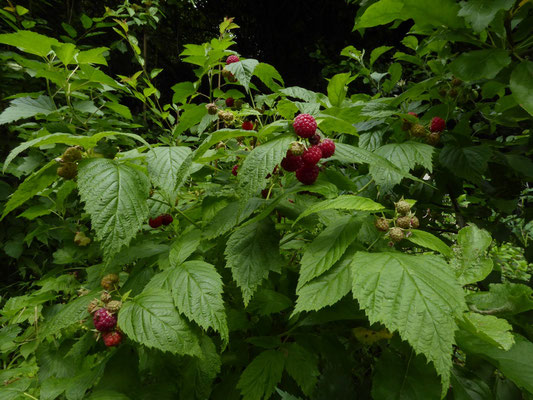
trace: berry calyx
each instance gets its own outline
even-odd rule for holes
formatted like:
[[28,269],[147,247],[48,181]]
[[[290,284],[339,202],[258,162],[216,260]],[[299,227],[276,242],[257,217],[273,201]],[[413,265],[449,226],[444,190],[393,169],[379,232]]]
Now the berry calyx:
[[166,226],[172,223],[173,221],[173,217],[169,214],[164,214],[160,216],[162,220],[162,224]]
[[94,314],[93,319],[94,325],[97,330],[101,332],[106,332],[112,330],[116,326],[117,320],[116,316],[112,314],[104,308],[99,308]]
[[397,212],[401,215],[405,215],[409,213],[411,208],[411,205],[407,202],[403,200],[398,201],[400,202],[395,203],[395,207]]
[[377,219],[376,219],[374,223],[375,227],[380,231],[387,232],[389,229],[389,223],[387,219],[382,217]]
[[411,126],[410,131],[411,135],[415,137],[423,137],[427,134],[426,129],[423,125],[419,124],[415,124]]
[[285,158],[281,161],[281,167],[287,171],[290,172],[294,172],[298,170],[302,167],[304,163],[302,159],[302,156],[299,156],[293,155],[288,151]]
[[228,108],[229,107],[233,107],[234,105],[234,99],[231,97],[230,97],[225,100],[225,103]]
[[321,148],[317,145],[318,146],[313,146],[309,148],[303,153],[302,158],[305,164],[314,165],[318,163],[322,157],[323,156]]
[[232,175],[237,176],[238,172],[239,165],[237,164],[233,166],[232,171],[231,170]]
[[113,290],[118,283],[119,281],[119,276],[116,274],[107,274],[102,278],[100,283],[102,287],[106,290]]
[[446,128],[446,124],[445,120],[439,117],[433,117],[430,123],[430,131],[433,132],[441,132]]
[[231,63],[239,62],[240,60],[238,56],[234,55],[231,55],[227,57],[226,61],[226,65],[233,64]]
[[249,121],[247,120],[243,122],[241,128],[244,130],[252,130],[254,129],[254,125],[252,121]]
[[332,156],[335,152],[335,143],[330,139],[324,139],[319,145],[320,148],[322,152],[322,158],[328,158]]
[[122,340],[122,335],[119,331],[115,330],[116,331],[106,332],[101,335],[104,342],[104,343],[107,347],[111,347],[116,346],[120,344]]
[[402,229],[398,227],[394,227],[389,230],[389,235],[390,239],[394,242],[398,242],[405,238],[405,235]]
[[149,226],[154,229],[155,229],[161,226],[163,222],[162,216],[158,216],[158,217],[149,219]]
[[317,128],[317,124],[315,119],[309,114],[299,114],[295,119],[293,123],[293,127],[297,135],[303,138],[309,138],[315,134]]
[[305,185],[310,185],[314,183],[317,179],[319,174],[319,169],[317,165],[304,164],[303,166],[296,171],[296,177],[299,181]]
[[105,291],[101,293],[100,299],[103,303],[107,303],[112,300],[112,296],[106,291]]

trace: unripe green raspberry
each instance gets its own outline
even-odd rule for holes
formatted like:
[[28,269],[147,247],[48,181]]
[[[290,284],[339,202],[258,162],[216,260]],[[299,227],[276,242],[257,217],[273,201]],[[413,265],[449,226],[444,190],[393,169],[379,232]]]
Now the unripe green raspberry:
[[299,142],[292,142],[289,150],[291,154],[295,156],[299,156],[303,154],[305,150],[305,146],[303,143]]
[[425,127],[423,125],[419,124],[413,124],[411,127],[410,132],[412,136],[417,137],[423,137],[425,136],[427,132]]
[[216,115],[218,111],[218,109],[215,103],[210,103],[206,105],[207,110],[209,115]]
[[109,303],[107,302],[111,301],[112,297],[107,291],[105,291],[101,293],[100,300],[104,303]]
[[65,150],[65,151],[61,157],[63,162],[67,163],[71,163],[80,160],[82,157],[82,153],[79,147],[70,147]]
[[122,305],[122,302],[117,300],[112,300],[107,303],[105,307],[110,313],[117,313],[120,309]]
[[390,239],[394,242],[398,242],[405,238],[405,235],[402,229],[398,227],[394,227],[389,230],[389,235]]
[[375,227],[380,231],[387,232],[389,229],[389,223],[387,219],[382,217],[375,220]]
[[438,144],[440,140],[440,133],[436,132],[433,132],[426,136],[426,143],[430,145],[434,146]]
[[77,174],[77,165],[74,163],[69,162],[67,163],[63,163],[57,170],[57,175],[67,180],[70,180],[75,178]]
[[396,210],[399,214],[404,215],[405,215],[410,212],[411,207],[409,203],[403,200],[401,200],[395,204]]
[[88,308],[88,312],[92,314],[93,313],[98,309],[100,308],[100,303],[98,299],[96,298],[95,298],[89,303]]

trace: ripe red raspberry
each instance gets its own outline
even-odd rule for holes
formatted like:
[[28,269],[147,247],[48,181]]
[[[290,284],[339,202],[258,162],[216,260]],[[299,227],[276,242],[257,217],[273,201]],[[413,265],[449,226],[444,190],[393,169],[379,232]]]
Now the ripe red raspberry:
[[116,346],[120,344],[122,340],[122,334],[118,331],[114,330],[116,331],[107,332],[103,333],[102,337],[105,345],[108,347],[111,347]]
[[116,316],[112,314],[104,308],[101,308],[95,312],[93,319],[94,325],[97,330],[101,332],[106,332],[112,330],[116,326],[117,320]]
[[318,146],[313,146],[309,148],[303,153],[302,158],[305,164],[313,165],[317,164],[322,157],[322,151],[320,147]]
[[240,60],[238,56],[234,55],[231,55],[227,57],[226,61],[226,65],[233,64],[231,63],[239,62]]
[[225,100],[225,103],[228,108],[229,107],[233,107],[234,105],[234,99],[230,97]]
[[310,185],[314,183],[318,177],[319,173],[319,168],[315,165],[304,164],[303,166],[296,171],[296,177],[299,181],[305,185]]
[[158,217],[149,219],[149,224],[151,228],[157,228],[161,226],[163,222],[163,220],[162,216],[158,216]]
[[235,176],[237,176],[238,172],[239,165],[234,165],[232,169],[232,172],[231,173]]
[[173,221],[173,217],[169,214],[164,214],[162,215],[161,216],[162,220],[162,224],[166,226],[172,223]]
[[303,163],[302,156],[297,156],[293,155],[288,151],[285,158],[281,161],[281,167],[287,171],[290,172],[294,172],[296,171],[303,166]]
[[317,145],[321,142],[321,138],[319,134],[315,134],[309,138],[309,143],[312,145]]
[[245,130],[252,130],[254,129],[254,125],[252,121],[249,121],[247,120],[242,123],[242,129]]
[[417,118],[418,118],[418,114],[417,114],[414,112],[408,112],[408,114],[413,116]]
[[446,125],[445,120],[439,117],[435,117],[431,120],[430,127],[431,132],[442,132],[446,127]]
[[303,138],[308,138],[314,135],[316,131],[317,125],[316,120],[311,115],[307,114],[299,114],[295,119],[293,123],[293,127],[297,135]]
[[325,139],[319,146],[322,152],[322,158],[328,158],[332,156],[335,152],[335,143],[330,139]]

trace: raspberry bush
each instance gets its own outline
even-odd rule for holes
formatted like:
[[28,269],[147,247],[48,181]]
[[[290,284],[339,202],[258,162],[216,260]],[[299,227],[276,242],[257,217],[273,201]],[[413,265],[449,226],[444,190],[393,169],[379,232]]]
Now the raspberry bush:
[[[84,399],[120,398],[223,399],[533,399],[533,359],[531,239],[533,75],[531,29],[533,2],[438,1],[430,6],[421,0],[380,0],[363,3],[354,25],[362,33],[412,24],[399,49],[386,44],[367,51],[350,46],[339,50],[343,60],[328,79],[325,94],[289,84],[273,66],[237,52],[235,20],[226,17],[212,41],[184,45],[178,59],[191,67],[193,80],[177,82],[170,88],[158,85],[160,69],[147,60],[137,37],[162,22],[157,0],[144,8],[126,3],[98,18],[81,17],[82,34],[65,27],[69,35],[46,36],[24,7],[8,5],[0,15],[7,25],[0,37],[2,86],[12,88],[4,98],[0,121],[9,150],[2,163],[1,206],[7,277],[0,287],[0,345],[3,353],[1,398]],[[128,53],[138,72],[128,76],[106,66],[115,52]],[[107,47],[92,47],[85,42],[94,35],[110,40]],[[501,253],[512,248],[515,262]]]

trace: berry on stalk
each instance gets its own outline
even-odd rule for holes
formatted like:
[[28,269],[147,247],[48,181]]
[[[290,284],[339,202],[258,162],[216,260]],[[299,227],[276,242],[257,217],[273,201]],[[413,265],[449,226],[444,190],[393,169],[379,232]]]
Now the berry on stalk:
[[312,145],[316,145],[320,144],[321,140],[320,134],[316,133],[308,139],[310,144]]
[[431,120],[430,127],[430,131],[433,132],[441,132],[446,128],[446,124],[445,120],[439,117],[435,117]]
[[303,138],[307,138],[312,137],[315,133],[317,128],[317,124],[315,119],[309,114],[299,114],[295,119],[293,123],[293,127],[297,135]]
[[305,164],[296,171],[296,177],[299,181],[305,185],[310,185],[314,183],[317,179],[319,174],[319,170],[318,166],[314,165]]
[[297,156],[292,154],[288,151],[285,158],[281,161],[281,167],[287,171],[290,172],[294,172],[301,168],[303,164],[302,156]]
[[111,347],[116,346],[120,344],[122,340],[122,335],[119,331],[115,330],[114,331],[108,332],[103,333],[102,336],[104,343],[107,347]]
[[375,220],[375,227],[380,231],[387,232],[389,229],[389,223],[387,219],[382,217]]
[[332,156],[335,152],[335,143],[330,139],[324,139],[319,145],[320,148],[322,152],[322,158],[328,158]]
[[302,158],[305,164],[314,165],[318,163],[322,157],[322,151],[320,147],[318,146],[313,146],[303,152]]
[[419,124],[415,124],[411,126],[410,131],[411,135],[415,137],[423,137],[425,136],[427,132],[425,127],[423,125]]
[[101,332],[106,332],[112,330],[116,326],[117,320],[116,316],[112,314],[104,308],[99,308],[94,314],[93,319],[94,325],[97,330]]
[[157,216],[159,217],[149,219],[149,226],[154,229],[159,227],[162,225],[163,221],[163,220],[162,216]]
[[390,239],[394,242],[398,242],[405,238],[405,235],[402,229],[398,227],[394,227],[389,230],[389,235]]
[[398,201],[400,202],[395,203],[395,207],[397,212],[401,215],[405,215],[410,212],[411,207],[409,203],[403,200]]
[[225,103],[228,108],[229,107],[233,107],[234,105],[234,99],[231,97],[230,97],[225,100]]
[[116,284],[118,284],[119,280],[119,276],[117,274],[111,273],[113,274],[108,274],[106,275],[102,278],[100,283],[102,287],[103,288],[107,290],[112,290],[114,289]]
[[254,125],[252,121],[249,121],[247,120],[243,122],[241,128],[244,130],[252,130],[254,129]]
[[226,61],[226,65],[233,64],[231,63],[239,62],[240,60],[238,56],[234,55],[231,55],[227,57]]
[[237,164],[233,166],[232,171],[231,170],[232,175],[237,176],[238,172],[239,165]]
[[169,214],[161,214],[162,224],[166,226],[172,223],[173,221],[173,217]]

